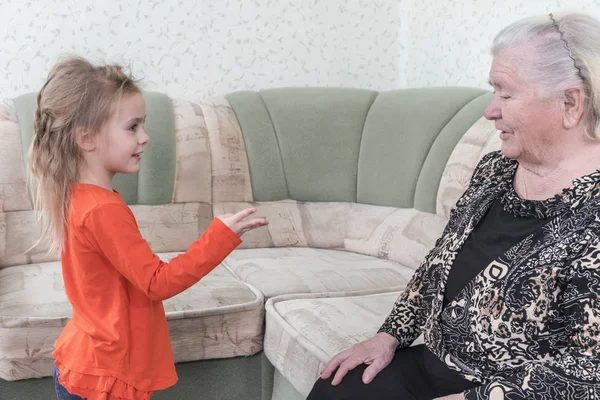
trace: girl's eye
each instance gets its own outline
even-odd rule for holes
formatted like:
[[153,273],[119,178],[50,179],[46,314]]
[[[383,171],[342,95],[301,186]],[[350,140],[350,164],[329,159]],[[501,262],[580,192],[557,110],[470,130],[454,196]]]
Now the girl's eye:
[[138,126],[138,124],[136,124],[132,125],[129,129],[130,131],[135,132]]
[[507,100],[505,99],[509,99],[512,97],[508,96],[501,96],[501,98]]

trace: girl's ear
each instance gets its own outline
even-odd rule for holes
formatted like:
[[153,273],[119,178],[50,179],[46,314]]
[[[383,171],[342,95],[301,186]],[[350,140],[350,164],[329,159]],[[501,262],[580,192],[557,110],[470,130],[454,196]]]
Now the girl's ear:
[[86,128],[77,128],[75,133],[77,145],[84,151],[89,152],[93,151],[96,147],[96,135],[92,135],[90,130]]

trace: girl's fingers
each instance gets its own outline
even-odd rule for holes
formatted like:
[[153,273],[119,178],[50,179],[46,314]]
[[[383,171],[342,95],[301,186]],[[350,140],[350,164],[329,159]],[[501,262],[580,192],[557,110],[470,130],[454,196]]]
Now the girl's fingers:
[[247,208],[235,214],[234,214],[233,218],[235,222],[238,222],[243,220],[249,216],[256,212],[256,208]]
[[257,228],[259,227],[268,225],[268,221],[264,218],[255,218],[250,220],[244,221],[241,222],[243,231],[246,231]]

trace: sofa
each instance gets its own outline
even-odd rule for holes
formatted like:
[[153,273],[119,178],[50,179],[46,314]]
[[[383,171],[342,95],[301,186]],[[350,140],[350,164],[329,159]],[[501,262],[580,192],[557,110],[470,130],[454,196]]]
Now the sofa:
[[[146,131],[151,137],[137,174],[116,176],[115,186],[134,212],[142,233],[154,251],[166,260],[187,249],[216,215],[254,206],[271,224],[245,234],[243,243],[216,269],[190,289],[164,302],[180,381],[177,385],[152,397],[158,399],[228,399],[293,400],[305,398],[326,362],[337,352],[373,335],[445,226],[451,208],[467,186],[474,167],[483,155],[500,147],[494,124],[481,117],[492,93],[475,88],[445,87],[381,91],[347,88],[287,88],[237,92],[197,102],[172,99],[158,92],[144,92],[147,105]],[[0,102],[0,399],[54,399],[51,371],[53,343],[72,313],[63,288],[59,256],[41,248],[25,253],[40,233],[26,176],[27,154],[32,135],[35,92]]]

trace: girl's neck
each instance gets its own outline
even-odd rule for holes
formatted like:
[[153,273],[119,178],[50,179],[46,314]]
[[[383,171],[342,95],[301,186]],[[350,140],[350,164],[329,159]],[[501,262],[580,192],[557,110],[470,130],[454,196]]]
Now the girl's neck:
[[112,180],[115,174],[109,174],[104,171],[104,173],[96,171],[96,172],[91,170],[83,163],[80,169],[79,174],[78,183],[95,185],[111,191],[113,190],[112,185]]

